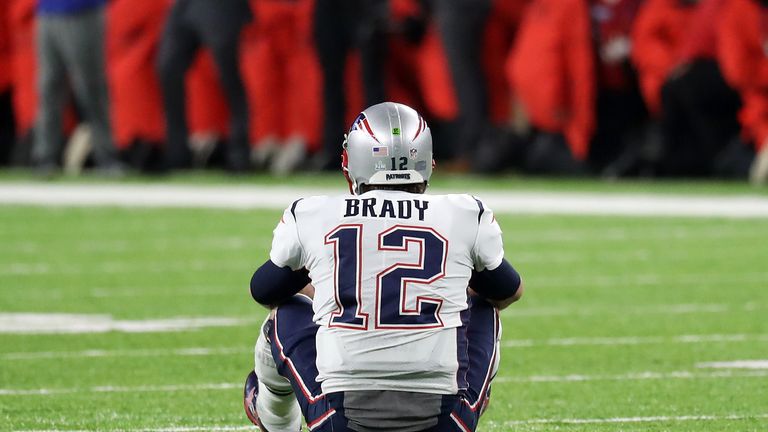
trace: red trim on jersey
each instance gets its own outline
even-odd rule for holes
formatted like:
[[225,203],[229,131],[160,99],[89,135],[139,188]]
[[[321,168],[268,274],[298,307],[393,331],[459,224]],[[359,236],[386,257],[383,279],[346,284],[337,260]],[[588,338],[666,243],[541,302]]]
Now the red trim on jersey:
[[327,420],[333,415],[336,413],[336,410],[332,408],[320,417],[316,419],[312,422],[307,424],[308,429],[311,431],[322,424]]
[[[462,399],[465,404],[474,412],[481,408],[492,379],[493,369],[498,352],[498,343],[494,341],[494,349],[483,384],[479,393],[478,400],[471,404],[466,399]],[[500,324],[500,319],[498,309],[493,312],[495,316],[494,325],[494,333],[495,341],[498,341]]]
[[450,415],[450,417],[457,425],[461,430],[463,432],[472,432],[470,428],[454,413],[452,412]]

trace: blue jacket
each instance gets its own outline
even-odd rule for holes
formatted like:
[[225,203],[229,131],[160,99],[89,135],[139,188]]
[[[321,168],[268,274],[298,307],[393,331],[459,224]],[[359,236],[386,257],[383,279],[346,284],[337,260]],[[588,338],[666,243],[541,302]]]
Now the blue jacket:
[[38,0],[38,13],[45,15],[50,15],[73,14],[83,12],[95,8],[100,7],[106,3],[106,0]]

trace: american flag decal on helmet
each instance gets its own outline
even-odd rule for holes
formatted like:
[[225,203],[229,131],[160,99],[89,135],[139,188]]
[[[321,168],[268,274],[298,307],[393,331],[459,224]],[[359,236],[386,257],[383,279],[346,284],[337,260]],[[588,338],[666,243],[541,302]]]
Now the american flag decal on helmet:
[[360,113],[359,115],[353,123],[352,127],[350,130],[350,132],[357,130],[362,130],[366,132],[378,142],[379,141],[374,134],[372,129],[364,113]]
[[419,114],[419,124],[415,135],[412,140],[414,140],[426,129],[427,125],[425,120]]
[[372,147],[372,156],[388,156],[388,147],[384,146],[374,146],[376,147]]

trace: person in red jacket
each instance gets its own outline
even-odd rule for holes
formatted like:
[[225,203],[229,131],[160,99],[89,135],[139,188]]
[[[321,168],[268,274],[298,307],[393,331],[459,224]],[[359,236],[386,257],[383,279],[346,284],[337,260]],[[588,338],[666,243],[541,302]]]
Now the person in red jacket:
[[26,163],[30,161],[34,126],[37,110],[37,67],[35,43],[36,0],[15,0],[10,2],[9,17],[9,25],[11,65],[11,76],[13,88],[13,105],[17,143],[14,151],[17,162]]
[[696,0],[648,0],[640,9],[632,34],[632,60],[638,71],[640,83],[644,99],[649,110],[654,115],[658,115],[661,110],[661,87],[677,64],[677,53],[684,40],[689,28],[688,26],[695,11]]
[[651,0],[642,7],[633,35],[635,43],[632,56],[640,73],[641,84],[646,102],[656,121],[654,128],[657,133],[646,144],[651,155],[649,162],[657,173],[663,175],[706,176],[710,175],[731,176],[738,175],[739,168],[731,162],[729,144],[738,130],[735,115],[739,102],[737,95],[725,84],[715,58],[717,39],[716,22],[727,0]]
[[768,178],[768,2],[753,0],[730,0],[723,8],[719,29],[718,54],[726,80],[739,92],[743,100],[743,107],[739,115],[740,122],[743,128],[743,137],[753,144],[758,153],[752,165],[750,177],[753,182],[764,184]]
[[8,29],[9,19],[8,14],[9,10],[9,6],[8,2],[0,2],[0,165],[5,165],[9,160],[15,138],[14,123],[11,95],[12,85],[11,64],[12,60],[9,27]]
[[111,100],[111,114],[113,121],[113,132],[118,149],[125,155],[131,165],[139,169],[152,168],[152,154],[157,160],[165,135],[163,105],[156,66],[156,57],[163,26],[172,2],[168,0],[113,0],[110,4],[108,10],[107,50],[108,72]]
[[531,171],[577,174],[583,170],[582,165],[589,152],[589,143],[594,130],[595,88],[594,54],[592,46],[588,4],[586,0],[535,0],[526,11],[513,49],[507,63],[507,76],[533,127],[540,131],[526,157],[526,165]]
[[613,176],[613,162],[642,135],[647,117],[646,111],[639,89],[636,72],[630,63],[631,45],[631,32],[642,0],[590,0],[590,6],[596,62],[596,130],[590,146],[589,159],[590,167],[608,177]]
[[687,30],[675,55],[675,66],[667,77],[661,90],[662,110],[660,120],[663,143],[661,155],[663,170],[670,174],[690,176],[746,176],[746,168],[733,163],[739,156],[732,151],[737,150],[742,144],[733,142],[739,131],[737,117],[740,101],[738,94],[726,84],[717,61],[717,23],[724,7],[730,0],[701,0],[689,20]]

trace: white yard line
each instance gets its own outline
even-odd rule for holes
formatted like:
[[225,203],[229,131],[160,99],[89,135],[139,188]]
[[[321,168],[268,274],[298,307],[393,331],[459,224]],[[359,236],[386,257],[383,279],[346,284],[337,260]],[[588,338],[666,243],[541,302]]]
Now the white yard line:
[[[634,423],[684,422],[698,422],[739,420],[762,419],[768,418],[768,413],[764,414],[744,415],[694,415],[672,416],[623,417],[605,418],[544,418],[506,421],[502,425],[509,427],[525,425],[530,425],[541,424],[545,425],[552,424],[611,424]],[[500,425],[494,421],[491,426]]]
[[[120,184],[116,185],[81,185],[25,183],[0,184],[0,203],[51,206],[95,206],[227,208],[238,209],[283,209],[296,199],[307,195],[338,194],[343,192],[343,188],[307,188],[263,186],[151,185]],[[565,193],[544,191],[540,192],[526,192],[472,191],[480,196],[489,207],[500,213],[525,214],[668,216],[749,218],[768,218],[768,198],[759,196],[718,196],[623,194],[579,192]],[[447,192],[436,188],[435,193]]]
[[583,307],[563,306],[541,307],[523,307],[506,309],[502,314],[503,319],[509,319],[535,317],[569,316],[585,316],[615,314],[647,315],[652,314],[677,315],[740,312],[748,312],[766,309],[768,305],[750,302],[742,305],[707,304],[686,303],[682,304],[650,305],[606,305],[602,307],[587,306]]
[[226,426],[214,425],[212,426],[202,426],[180,427],[154,428],[148,429],[139,429],[130,432],[198,432],[221,431],[255,431],[254,426],[250,426],[246,425],[242,426]]
[[686,344],[732,342],[768,342],[768,334],[714,334],[710,335],[690,335],[668,336],[636,336],[614,337],[589,337],[555,338],[540,340],[530,339],[502,340],[501,344],[502,348],[520,348],[540,346],[616,346],[658,344]]
[[182,262],[142,263],[119,261],[106,261],[87,263],[80,265],[64,265],[60,264],[53,266],[46,263],[37,262],[33,263],[27,262],[9,262],[0,266],[0,275],[12,275],[23,276],[45,274],[72,275],[113,274],[140,273],[197,272],[208,272],[218,270],[241,270],[248,265],[229,261],[191,260]]
[[649,380],[662,380],[683,379],[687,380],[710,379],[749,378],[757,378],[768,377],[768,370],[745,371],[723,370],[722,371],[704,372],[677,371],[669,372],[664,372],[646,371],[623,374],[608,374],[586,375],[580,374],[556,375],[512,376],[498,376],[494,379],[493,383],[565,383],[599,381],[626,381]]
[[213,391],[224,390],[238,389],[242,388],[242,383],[210,383],[206,384],[172,385],[148,386],[97,386],[74,388],[62,388],[18,389],[0,389],[0,396],[29,395],[51,395],[66,394],[89,393],[136,393],[153,392],[170,393],[188,391],[200,391],[209,390]]
[[[606,337],[580,338],[558,338],[538,340],[532,339],[519,339],[503,340],[501,344],[502,348],[524,348],[546,346],[559,346],[563,347],[580,346],[618,346],[652,344],[681,344],[735,342],[768,342],[768,334],[717,334],[713,335],[645,336]],[[134,357],[191,356],[214,356],[252,353],[251,347],[239,347],[194,347],[167,349],[128,349],[108,350],[96,349],[76,351],[45,351],[15,352],[0,354],[0,360],[12,361],[17,360],[57,359],[72,358]],[[708,368],[749,368],[745,366],[729,366],[734,362],[708,363],[697,364],[697,367]],[[768,369],[768,361],[762,360],[757,362],[753,368],[758,369]]]
[[711,362],[697,363],[695,367],[702,368],[727,369],[745,369],[764,370],[768,369],[768,359],[764,359],[760,360],[743,360],[729,361]]
[[[649,371],[612,375],[584,375],[580,374],[560,375],[508,376],[497,376],[493,383],[566,383],[596,381],[623,381],[685,379],[693,380],[702,379],[759,378],[768,377],[768,371],[763,370],[749,371],[743,371],[723,370],[710,372],[694,372],[686,371],[664,372]],[[185,391],[214,391],[238,389],[242,388],[242,383],[203,383],[205,384],[126,386],[99,386],[64,388],[52,388],[22,389],[0,388],[0,396],[40,396],[83,393],[137,393],[150,392],[171,393]]]
[[77,351],[46,351],[20,352],[0,354],[0,359],[5,360],[27,360],[50,359],[79,358],[131,357],[194,356],[192,357],[205,356],[214,356],[252,353],[253,349],[249,347],[220,347],[214,348],[198,347],[194,347],[170,349],[139,349],[131,350],[127,349],[115,350],[105,350],[97,349]]
[[726,284],[731,285],[741,283],[768,283],[768,272],[740,272],[736,274],[712,273],[703,273],[699,272],[693,273],[678,272],[671,274],[656,274],[652,273],[640,274],[610,275],[584,275],[552,276],[539,276],[528,282],[537,287],[553,287],[586,286],[609,287],[624,286],[628,284],[639,285],[649,285],[658,286],[671,283],[698,285]]
[[62,333],[73,334],[116,332],[133,333],[178,332],[214,327],[231,327],[255,323],[254,319],[223,317],[181,317],[146,320],[115,320],[111,315],[95,314],[28,313],[0,313],[0,334],[58,334]]
[[[255,427],[251,425],[241,425],[237,426],[233,425],[211,425],[207,426],[172,426],[160,428],[117,429],[118,431],[125,432],[199,432],[222,431],[256,431]],[[36,429],[32,430],[16,430],[13,432],[93,432],[93,430],[52,429]]]
[[[768,419],[768,413],[764,414],[742,415],[731,414],[727,415],[693,415],[630,417],[596,418],[538,418],[518,420],[511,420],[503,422],[490,422],[485,425],[489,428],[510,427],[530,425],[575,424],[620,424],[643,423],[694,422],[729,421],[760,419]],[[214,430],[219,431],[241,431],[254,430],[253,426],[241,425],[210,425],[206,426],[173,426],[161,428],[120,429],[124,432],[205,432]],[[33,430],[17,430],[14,432],[88,432],[84,430],[59,429],[37,429]]]

